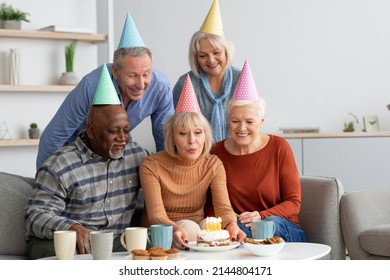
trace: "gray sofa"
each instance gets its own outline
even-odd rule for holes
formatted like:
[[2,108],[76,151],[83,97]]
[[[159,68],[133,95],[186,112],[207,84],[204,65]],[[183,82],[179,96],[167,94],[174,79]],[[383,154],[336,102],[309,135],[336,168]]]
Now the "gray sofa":
[[[310,242],[322,243],[331,246],[331,250],[330,259],[345,259],[345,248],[341,236],[341,230],[339,216],[339,201],[342,194],[342,188],[340,183],[334,178],[317,177],[301,177],[302,191],[302,208],[299,218]],[[26,249],[27,245],[24,239],[25,235],[24,218],[25,205],[32,192],[33,179],[1,172],[0,173],[0,259],[26,259]],[[136,213],[133,218],[131,225],[136,225],[142,212],[143,202],[143,197],[141,191],[138,199]]]
[[32,194],[32,185],[34,180],[31,178],[26,178],[21,176],[0,172],[0,250],[0,259],[16,260],[19,259],[26,259],[26,249],[24,220],[25,208],[24,208],[29,196]]
[[342,230],[345,243],[351,260],[386,260],[390,259],[390,187],[385,188],[378,188],[358,191],[348,192],[342,197],[340,206]]
[[[26,232],[24,222],[25,206],[30,195],[32,195],[34,179],[8,173],[0,172],[0,260],[20,260],[27,259],[26,252],[27,248],[27,244],[25,240],[25,234]],[[143,193],[140,192],[138,197],[136,210],[130,225],[135,226],[139,224],[143,209]]]

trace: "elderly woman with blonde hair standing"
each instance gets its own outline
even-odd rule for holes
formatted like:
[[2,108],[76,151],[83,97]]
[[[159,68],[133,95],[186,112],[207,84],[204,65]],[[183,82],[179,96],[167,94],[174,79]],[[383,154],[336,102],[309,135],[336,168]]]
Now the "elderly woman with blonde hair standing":
[[201,113],[189,78],[188,76],[174,116],[169,118],[164,128],[165,150],[157,153],[146,158],[140,166],[140,176],[145,198],[145,209],[141,224],[147,226],[151,224],[173,224],[173,245],[182,250],[189,241],[196,241],[196,235],[200,228],[199,224],[204,220],[204,208],[208,190],[212,190],[214,213],[222,219],[222,227],[228,231],[232,241],[242,241],[246,234],[238,228],[236,216],[230,204],[226,186],[226,174],[222,163],[217,156],[209,154],[212,144],[212,136],[210,124]]
[[212,149],[211,153],[217,155],[222,161],[226,170],[228,191],[231,203],[237,215],[237,221],[241,229],[245,231],[248,237],[252,237],[251,228],[251,221],[259,219],[272,220],[276,226],[275,236],[280,236],[287,242],[299,242],[306,241],[305,233],[300,226],[298,219],[301,203],[301,192],[299,175],[291,148],[285,139],[273,135],[259,133],[264,121],[265,107],[265,101],[258,96],[255,84],[247,61],[245,61],[237,87],[228,108],[228,120],[231,137],[215,144]]
[[174,106],[177,105],[186,76],[189,75],[194,88],[199,105],[202,113],[211,124],[213,131],[213,137],[216,142],[225,139],[229,134],[226,117],[227,105],[232,96],[241,70],[232,67],[235,53],[234,45],[225,37],[219,7],[218,0],[215,0],[200,30],[194,33],[191,39],[189,49],[189,63],[191,71],[181,76],[177,82],[173,89],[173,98]]

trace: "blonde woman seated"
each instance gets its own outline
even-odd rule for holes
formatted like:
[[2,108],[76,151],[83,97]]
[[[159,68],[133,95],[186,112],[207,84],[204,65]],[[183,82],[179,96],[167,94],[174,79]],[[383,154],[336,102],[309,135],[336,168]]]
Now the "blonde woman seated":
[[[238,228],[236,216],[230,204],[227,191],[225,168],[217,156],[209,154],[212,143],[212,132],[209,123],[201,113],[195,97],[191,100],[195,103],[196,112],[190,111],[195,109],[184,108],[181,104],[188,105],[191,98],[183,91],[181,99],[175,113],[167,122],[164,128],[165,150],[145,158],[140,167],[140,176],[145,198],[145,209],[141,224],[146,225],[151,224],[173,224],[173,246],[181,249],[185,248],[185,244],[196,239],[196,233],[201,228],[197,225],[204,220],[204,206],[206,202],[207,192],[210,188],[213,197],[212,201],[216,216],[222,218],[222,227],[228,231],[232,241],[242,241],[246,234]],[[190,86],[194,95],[193,89],[188,77],[186,84]]]

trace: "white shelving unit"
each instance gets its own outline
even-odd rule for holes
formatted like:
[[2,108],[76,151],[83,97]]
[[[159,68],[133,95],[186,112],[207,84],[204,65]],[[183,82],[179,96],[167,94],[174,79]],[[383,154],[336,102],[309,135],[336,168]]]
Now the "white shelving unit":
[[[68,33],[62,32],[38,31],[12,30],[0,29],[0,39],[17,39],[40,40],[74,40],[81,41],[93,44],[106,42],[108,38],[107,35],[101,34]],[[0,93],[51,93],[69,93],[75,86],[57,85],[4,85],[4,84],[0,86]],[[40,141],[36,139],[9,139],[4,140],[0,140],[0,148],[11,147],[20,147],[37,146]]]

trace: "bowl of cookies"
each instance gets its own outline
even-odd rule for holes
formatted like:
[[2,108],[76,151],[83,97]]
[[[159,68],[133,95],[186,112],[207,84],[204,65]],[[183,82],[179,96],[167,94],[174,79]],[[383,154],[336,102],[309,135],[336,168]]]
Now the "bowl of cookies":
[[277,254],[282,250],[285,245],[285,241],[280,237],[277,236],[273,237],[261,240],[258,239],[246,238],[244,240],[243,246],[250,252],[254,255],[263,257],[276,255]]

